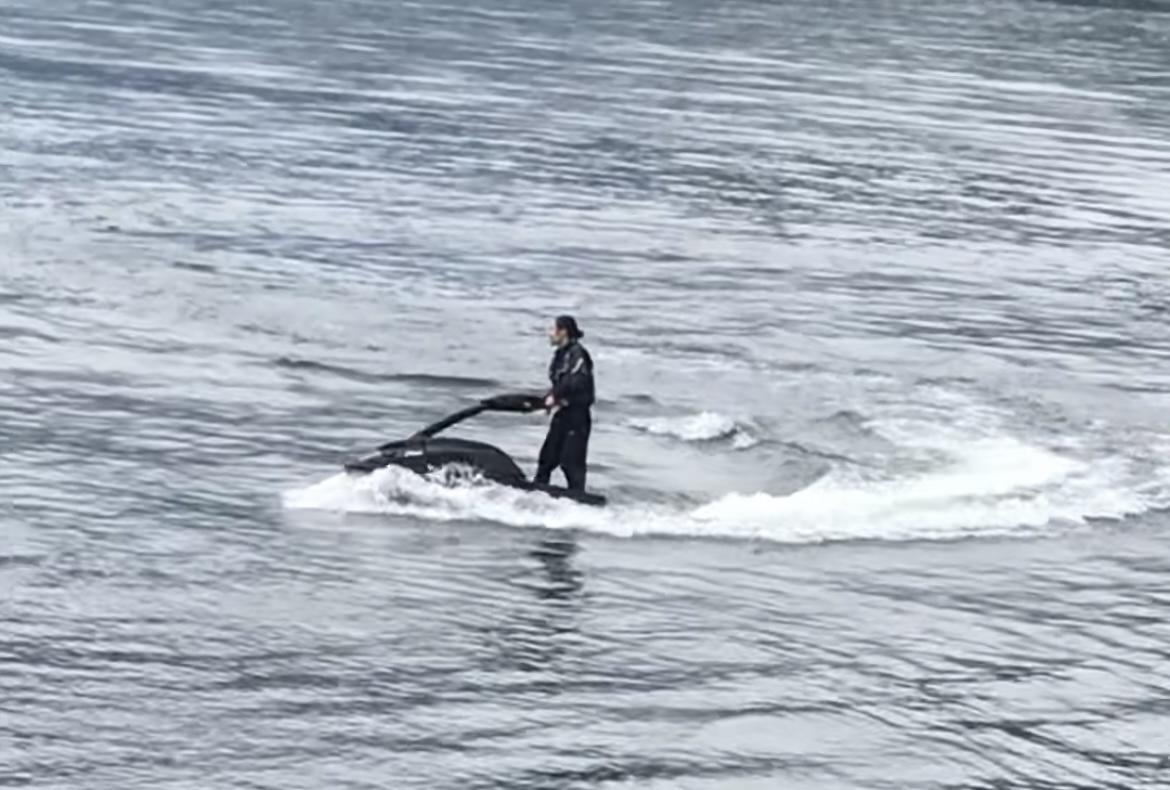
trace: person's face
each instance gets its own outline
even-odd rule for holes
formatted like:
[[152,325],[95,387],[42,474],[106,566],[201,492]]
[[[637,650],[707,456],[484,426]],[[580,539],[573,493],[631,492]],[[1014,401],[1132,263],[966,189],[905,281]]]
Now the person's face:
[[568,337],[567,329],[559,328],[555,322],[550,326],[548,334],[551,345],[557,347],[564,345]]

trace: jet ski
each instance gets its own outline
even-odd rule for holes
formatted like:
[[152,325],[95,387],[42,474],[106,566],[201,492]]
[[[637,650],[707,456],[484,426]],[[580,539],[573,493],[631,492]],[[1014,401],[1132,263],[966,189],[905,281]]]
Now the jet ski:
[[604,506],[607,499],[602,495],[532,482],[509,455],[495,446],[482,442],[457,438],[439,437],[439,433],[461,422],[486,412],[530,413],[544,408],[543,396],[528,394],[504,394],[488,398],[452,414],[404,439],[383,444],[372,453],[346,463],[344,468],[351,473],[367,473],[389,466],[401,467],[422,475],[447,466],[461,466],[477,471],[488,480],[517,489],[540,492],[559,499],[567,499],[591,506]]

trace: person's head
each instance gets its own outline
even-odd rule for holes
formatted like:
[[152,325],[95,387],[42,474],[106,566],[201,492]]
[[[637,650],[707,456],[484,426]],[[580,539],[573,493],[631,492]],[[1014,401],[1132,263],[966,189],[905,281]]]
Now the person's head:
[[557,347],[563,347],[582,338],[584,334],[579,328],[574,318],[568,315],[561,315],[555,319],[549,331],[550,344]]

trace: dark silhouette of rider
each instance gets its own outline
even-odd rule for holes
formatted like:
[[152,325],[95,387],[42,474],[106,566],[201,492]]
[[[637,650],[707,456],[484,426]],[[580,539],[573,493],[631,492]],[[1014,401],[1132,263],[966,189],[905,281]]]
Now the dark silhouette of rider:
[[592,358],[580,341],[584,336],[573,316],[563,315],[556,318],[549,332],[550,343],[557,348],[549,367],[550,389],[545,398],[545,406],[552,414],[548,434],[540,453],[535,482],[547,485],[554,469],[559,467],[564,473],[569,490],[581,491],[585,489],[588,445],[591,429],[591,408],[595,400]]

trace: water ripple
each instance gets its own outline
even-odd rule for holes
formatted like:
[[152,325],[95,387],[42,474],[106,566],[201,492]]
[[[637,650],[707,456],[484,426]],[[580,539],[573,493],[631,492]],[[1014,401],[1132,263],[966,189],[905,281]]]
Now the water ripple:
[[[1165,264],[1170,203],[1166,3],[1081,0],[807,4],[662,0],[557,4],[414,2],[8,0],[0,33],[0,362],[0,783],[14,786],[367,788],[808,787],[1046,789],[1163,787],[1170,773],[1166,515],[1170,502]],[[581,316],[600,370],[593,477],[617,505],[602,514],[418,480],[351,483],[333,476],[343,459],[496,390],[540,387],[548,316],[568,309]],[[544,424],[495,416],[465,429],[532,465]]]

